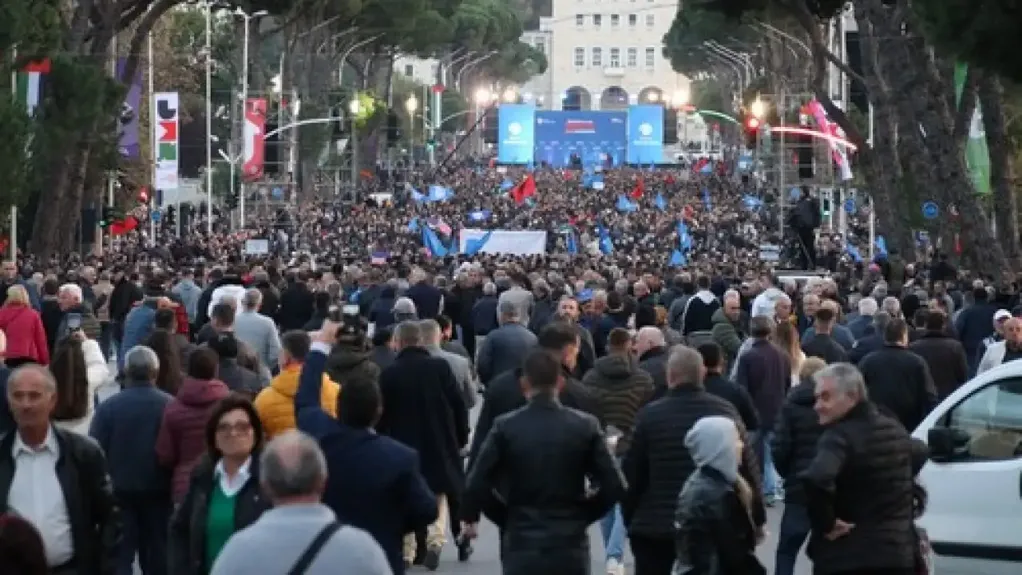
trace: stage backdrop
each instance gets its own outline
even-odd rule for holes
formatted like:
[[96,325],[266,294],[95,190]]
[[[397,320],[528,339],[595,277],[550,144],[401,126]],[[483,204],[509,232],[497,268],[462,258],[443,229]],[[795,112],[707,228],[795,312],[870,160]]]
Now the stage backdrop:
[[649,165],[663,163],[664,115],[664,107],[657,105],[631,105],[628,112],[628,130],[627,161],[631,164]]
[[534,137],[536,124],[535,115],[535,106],[526,104],[509,104],[498,107],[498,162],[505,164],[528,164],[533,162]]
[[535,135],[535,163],[545,162],[556,167],[568,166],[573,153],[577,154],[585,166],[608,165],[621,165],[625,161],[627,138],[627,112],[591,111],[538,111],[535,115],[536,124]]

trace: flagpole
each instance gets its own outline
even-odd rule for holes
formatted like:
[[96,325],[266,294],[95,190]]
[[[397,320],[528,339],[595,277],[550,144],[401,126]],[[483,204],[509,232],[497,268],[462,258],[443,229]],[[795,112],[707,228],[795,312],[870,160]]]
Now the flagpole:
[[[115,33],[111,40],[110,62],[109,62],[111,77],[117,80],[117,56],[118,50],[117,37]],[[108,173],[107,182],[107,205],[112,209],[115,203],[116,170]],[[98,248],[101,255],[102,253],[104,234],[100,226],[98,240]],[[113,252],[114,235],[108,232],[107,238],[110,251]]]
[[[206,96],[205,108],[206,122],[206,197],[207,235],[212,235],[213,216],[212,212],[213,194],[212,196],[213,178],[212,147],[212,42],[212,9],[211,4],[208,0],[205,5],[205,38],[206,60],[205,66]],[[180,212],[176,221],[181,221]],[[178,203],[178,213],[180,210],[180,203]]]
[[157,195],[159,191],[156,187],[156,160],[157,156],[155,128],[156,124],[156,116],[154,90],[154,75],[152,30],[147,36],[147,56],[148,78],[150,134],[150,148],[152,159],[152,188],[148,198],[148,210],[150,229],[150,240],[155,247],[156,243],[156,228],[155,221],[152,217]]
[[[10,219],[10,258],[16,265],[17,261],[17,221],[18,209],[16,203],[13,203],[11,207]],[[13,57],[12,64],[11,81],[12,99],[17,102],[17,70],[16,63],[17,61],[16,48],[12,50]]]

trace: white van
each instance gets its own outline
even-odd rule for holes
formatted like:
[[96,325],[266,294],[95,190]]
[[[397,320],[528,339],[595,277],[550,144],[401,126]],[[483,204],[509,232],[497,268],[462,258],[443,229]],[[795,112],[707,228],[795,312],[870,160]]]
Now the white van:
[[916,429],[912,436],[927,442],[930,448],[930,460],[921,471],[920,478],[929,495],[927,511],[918,524],[926,529],[935,555],[937,575],[1017,575],[1022,573],[1022,361],[1012,361],[975,377],[942,402]]

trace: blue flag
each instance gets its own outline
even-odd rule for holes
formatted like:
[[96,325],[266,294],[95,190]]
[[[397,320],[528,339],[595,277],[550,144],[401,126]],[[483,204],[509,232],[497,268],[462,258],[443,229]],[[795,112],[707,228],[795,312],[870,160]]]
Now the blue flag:
[[658,193],[654,200],[654,205],[661,211],[666,211],[666,206],[667,206],[666,202],[661,193]]
[[448,250],[443,244],[434,231],[428,227],[422,227],[422,240],[424,245],[433,257],[443,257],[448,254]]
[[567,236],[566,243],[566,248],[568,253],[574,255],[578,253],[577,242],[574,231],[569,231]]
[[452,198],[454,194],[452,189],[443,186],[435,185],[430,185],[428,193],[428,201],[433,202],[441,202],[446,201]]
[[607,229],[602,225],[598,225],[597,227],[599,238],[599,245],[601,253],[608,255],[613,253],[613,241]]
[[469,256],[473,256],[481,252],[493,233],[492,231],[487,231],[483,236],[477,239],[468,239],[465,246],[464,255]]
[[681,250],[676,249],[672,252],[669,264],[669,266],[674,267],[682,267],[687,265],[687,259]]
[[409,222],[407,226],[408,231],[413,232],[419,232],[419,225],[418,218],[413,217]]
[[886,238],[882,235],[877,235],[875,239],[876,256],[880,259],[884,259],[888,257],[888,252],[886,244]]
[[504,179],[499,186],[502,191],[507,191],[515,187],[515,183],[509,179]]
[[489,219],[492,214],[490,210],[475,210],[468,214],[469,219],[474,222],[479,222],[484,221]]
[[708,188],[703,187],[702,192],[702,198],[706,211],[712,211],[712,203]]
[[845,247],[846,253],[852,258],[854,262],[858,263],[862,263],[862,258],[860,253],[858,249],[854,245],[847,243]]
[[679,239],[679,247],[682,252],[686,252],[690,250],[693,244],[691,235],[686,224],[682,221],[678,220],[676,229]]
[[760,198],[747,194],[743,196],[743,203],[748,210],[753,211],[758,211],[762,206],[762,201]]
[[413,188],[411,191],[411,196],[414,202],[423,202],[427,200],[427,197],[419,192]]
[[638,209],[638,205],[635,203],[629,200],[623,195],[619,195],[617,200],[616,207],[618,211],[623,212],[633,212]]

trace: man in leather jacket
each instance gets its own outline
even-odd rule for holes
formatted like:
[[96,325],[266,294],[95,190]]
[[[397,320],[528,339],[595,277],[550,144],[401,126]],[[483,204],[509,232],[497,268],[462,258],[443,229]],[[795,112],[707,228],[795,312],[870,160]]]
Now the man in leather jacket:
[[[522,381],[530,401],[525,407],[497,418],[484,441],[477,458],[470,469],[462,507],[465,536],[473,536],[483,506],[491,503],[494,490],[503,502],[513,502],[514,509],[505,507],[502,540],[503,575],[531,575],[550,573],[561,575],[587,575],[590,571],[588,527],[606,514],[624,493],[624,480],[613,460],[594,416],[563,407],[556,397],[565,380],[559,363],[546,351],[534,350],[525,358]],[[587,478],[596,489],[585,489]]]

